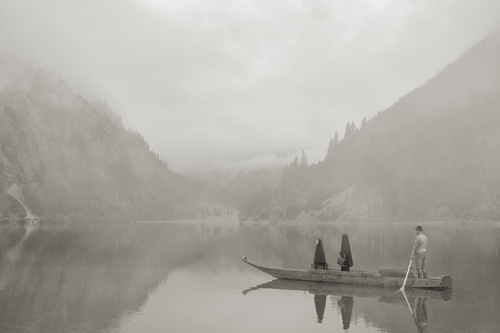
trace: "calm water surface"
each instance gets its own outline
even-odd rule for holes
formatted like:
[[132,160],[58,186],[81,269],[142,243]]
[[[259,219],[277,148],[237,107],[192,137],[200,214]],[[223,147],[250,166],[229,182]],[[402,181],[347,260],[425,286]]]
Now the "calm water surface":
[[312,260],[317,236],[323,239],[327,260],[334,266],[343,232],[349,234],[356,269],[376,269],[381,266],[407,266],[415,234],[410,224],[382,224],[254,227],[209,221],[202,223],[161,223],[106,225],[47,224],[37,225],[7,225],[0,227],[0,332],[311,332],[498,332],[500,303],[500,226],[423,225],[428,239],[428,272],[430,276],[453,275],[453,292],[407,292],[408,303],[402,294],[386,290],[318,285],[313,283],[281,282],[243,263],[240,258],[244,255],[256,261],[280,267],[307,268]]

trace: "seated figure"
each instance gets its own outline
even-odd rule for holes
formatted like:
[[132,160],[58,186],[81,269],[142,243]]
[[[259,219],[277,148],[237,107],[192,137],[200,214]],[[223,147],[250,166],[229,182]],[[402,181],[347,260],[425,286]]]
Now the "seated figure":
[[316,248],[313,263],[312,268],[317,269],[325,269],[325,271],[328,267],[328,265],[326,262],[325,252],[324,251],[322,241],[321,239],[316,239]]

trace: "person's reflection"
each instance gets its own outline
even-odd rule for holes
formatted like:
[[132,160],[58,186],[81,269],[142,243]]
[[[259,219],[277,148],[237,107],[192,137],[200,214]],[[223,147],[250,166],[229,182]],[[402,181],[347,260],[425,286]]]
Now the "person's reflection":
[[346,296],[342,296],[340,300],[339,299],[338,304],[340,308],[342,317],[343,327],[344,330],[348,330],[350,326],[351,316],[352,316],[353,304],[353,297]]
[[426,305],[427,297],[418,297],[417,302],[415,314],[415,323],[417,327],[417,331],[420,333],[429,332],[428,327],[428,319]]
[[322,322],[324,315],[326,303],[326,295],[314,295],[314,299],[317,316],[317,321],[318,323],[322,323]]

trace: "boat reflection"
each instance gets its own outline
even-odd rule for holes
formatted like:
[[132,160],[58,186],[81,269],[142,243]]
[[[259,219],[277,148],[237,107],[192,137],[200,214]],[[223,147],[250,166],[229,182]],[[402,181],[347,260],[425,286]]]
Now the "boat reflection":
[[[312,294],[319,295],[331,295],[340,296],[380,298],[380,301],[390,303],[394,302],[398,303],[405,304],[405,300],[393,289],[388,288],[374,287],[358,286],[342,284],[331,284],[319,282],[301,281],[293,280],[277,279],[245,290],[241,293],[246,294],[253,290],[264,289],[289,290],[294,291],[306,291]],[[426,297],[434,299],[450,300],[452,296],[452,289],[447,289],[442,291],[413,288],[404,290],[409,299],[415,300],[418,297]]]
[[340,284],[336,285],[317,282],[286,280],[277,279],[272,281],[249,288],[241,292],[245,295],[252,291],[263,289],[268,289],[298,291],[305,291],[314,295],[314,301],[317,317],[317,322],[322,323],[324,318],[326,299],[328,295],[335,296],[341,296],[337,303],[342,317],[343,329],[347,331],[350,327],[354,304],[354,298],[359,297],[378,298],[379,302],[405,307],[414,308],[410,304],[415,305],[415,311],[411,310],[418,332],[428,332],[428,320],[426,303],[428,298],[445,301],[450,300],[452,296],[452,289],[447,289],[443,291],[419,289],[412,288],[405,291],[406,299],[401,292],[386,288],[355,286]]

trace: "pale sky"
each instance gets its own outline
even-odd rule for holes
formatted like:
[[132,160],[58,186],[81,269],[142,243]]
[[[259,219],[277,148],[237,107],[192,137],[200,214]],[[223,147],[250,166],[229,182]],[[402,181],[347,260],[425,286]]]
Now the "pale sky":
[[182,172],[200,168],[251,168],[288,163],[304,149],[312,163],[324,158],[329,140],[337,130],[343,137],[346,122],[354,121],[358,126],[363,117],[369,118],[389,106],[408,91],[423,83],[498,26],[500,19],[500,0],[245,0],[42,0],[0,0],[0,57],[15,58],[61,76],[78,93],[90,100],[103,100],[121,116],[126,127],[132,127],[142,133],[151,146],[174,170]]

